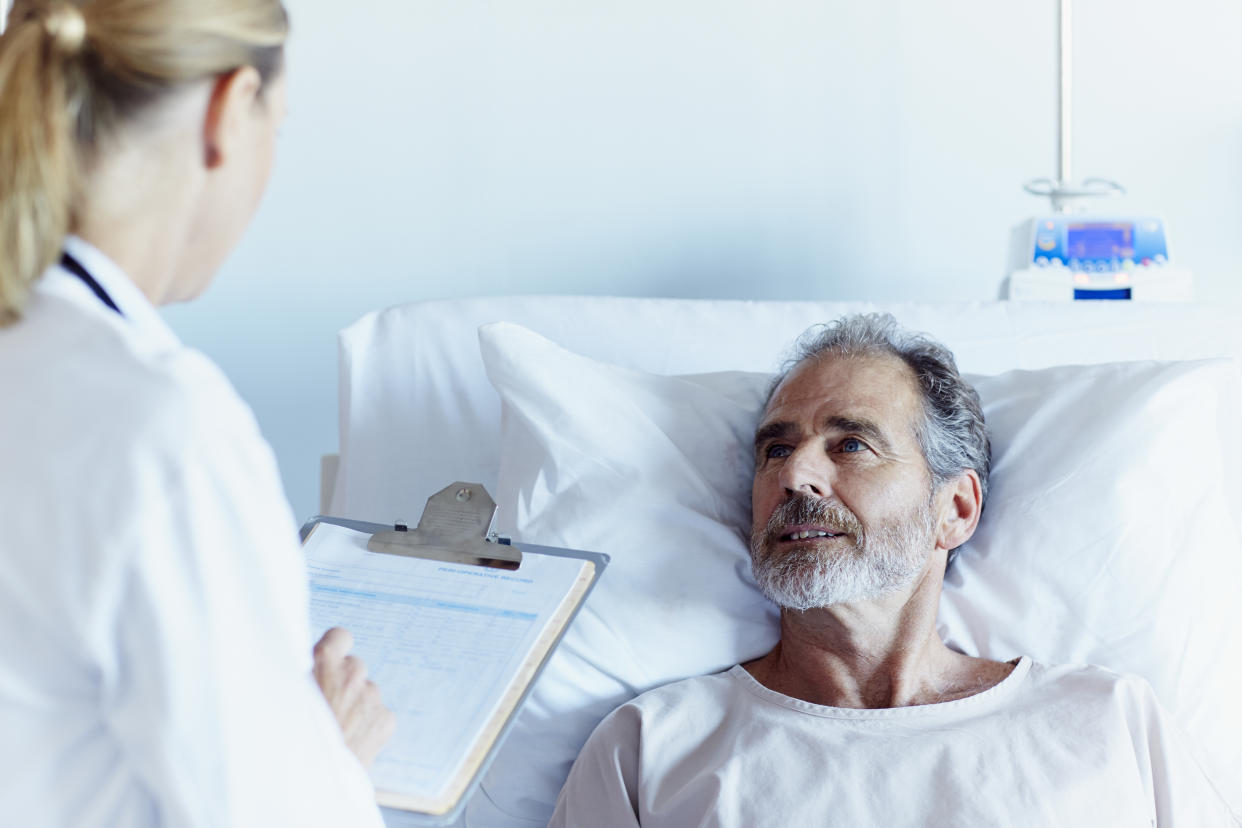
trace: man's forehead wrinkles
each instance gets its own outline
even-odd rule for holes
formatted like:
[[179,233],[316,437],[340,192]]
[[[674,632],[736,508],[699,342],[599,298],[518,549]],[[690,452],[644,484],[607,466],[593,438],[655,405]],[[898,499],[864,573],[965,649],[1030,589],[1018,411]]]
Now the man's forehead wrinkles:
[[791,408],[798,409],[808,406],[821,406],[831,403],[837,407],[841,416],[874,421],[873,415],[897,406],[903,398],[911,396],[914,388],[907,384],[883,382],[872,374],[865,375],[844,380],[836,378],[826,382],[816,382],[811,377],[799,376],[780,389],[774,395],[767,408],[767,413],[781,412]]

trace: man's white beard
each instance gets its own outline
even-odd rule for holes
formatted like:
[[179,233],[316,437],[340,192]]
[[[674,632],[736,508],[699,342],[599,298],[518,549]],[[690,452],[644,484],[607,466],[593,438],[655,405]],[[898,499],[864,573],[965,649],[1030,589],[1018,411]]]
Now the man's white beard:
[[[917,506],[909,515],[865,530],[855,515],[845,507],[803,495],[796,495],[776,509],[766,526],[752,530],[751,545],[752,571],[763,594],[783,608],[800,610],[849,602],[874,599],[906,587],[923,571],[932,547],[933,524],[930,500]],[[779,538],[787,526],[809,523],[845,532],[852,536],[801,543],[789,549],[778,550]]]

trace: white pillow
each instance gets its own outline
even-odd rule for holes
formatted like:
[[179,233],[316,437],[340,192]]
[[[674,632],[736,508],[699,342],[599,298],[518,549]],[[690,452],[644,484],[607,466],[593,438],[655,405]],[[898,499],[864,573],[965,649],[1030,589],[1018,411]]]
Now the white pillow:
[[[1208,361],[1071,366],[971,378],[983,401],[993,440],[992,489],[979,530],[949,572],[941,607],[941,635],[964,652],[1005,660],[1024,653],[1047,662],[1090,662],[1148,677],[1162,701],[1200,742],[1206,766],[1237,807],[1242,795],[1234,769],[1242,766],[1242,709],[1235,702],[1242,658],[1242,615],[1232,601],[1242,577],[1242,554],[1223,489],[1219,412],[1236,380],[1232,363]],[[607,552],[613,561],[535,688],[470,808],[470,826],[546,821],[576,753],[601,717],[630,697],[674,679],[716,671],[765,653],[777,640],[777,612],[753,585],[747,552],[752,436],[769,375],[737,373],[674,377],[621,368],[576,355],[519,326],[501,322],[479,330],[484,364],[503,402],[498,527],[519,541]]]

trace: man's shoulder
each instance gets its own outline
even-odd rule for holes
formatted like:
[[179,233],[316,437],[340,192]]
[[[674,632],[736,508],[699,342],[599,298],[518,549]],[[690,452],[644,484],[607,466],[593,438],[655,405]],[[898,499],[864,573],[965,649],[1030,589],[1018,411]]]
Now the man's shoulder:
[[653,688],[622,704],[605,717],[597,728],[593,740],[646,741],[659,738],[671,728],[684,735],[688,730],[710,729],[731,706],[730,698],[738,692],[738,683],[731,674],[740,666],[716,673],[686,678]]
[[741,667],[735,667],[716,673],[685,678],[648,690],[623,705],[645,715],[657,715],[669,709],[679,707],[691,701],[698,703],[723,700],[736,690],[736,683],[731,674]]
[[1080,663],[1051,664],[1032,660],[1030,671],[1023,696],[1036,704],[1077,706],[1082,709],[1121,709],[1136,712],[1160,709],[1148,680],[1138,675],[1118,672],[1101,665]]
[[1149,686],[1147,680],[1135,674],[1119,672],[1098,664],[1078,663],[1047,663],[1031,659],[1030,682],[1034,687],[1058,687],[1092,693],[1107,693],[1144,691]]

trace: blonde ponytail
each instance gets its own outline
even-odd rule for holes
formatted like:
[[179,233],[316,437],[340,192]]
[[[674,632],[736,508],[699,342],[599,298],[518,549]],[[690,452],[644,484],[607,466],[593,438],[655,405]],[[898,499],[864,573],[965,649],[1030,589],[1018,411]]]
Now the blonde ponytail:
[[58,259],[65,236],[72,231],[83,171],[102,139],[137,119],[146,109],[185,85],[250,65],[266,80],[280,71],[289,22],[280,0],[16,0],[6,29],[0,36],[0,327],[19,319],[35,280]]
[[20,313],[33,280],[55,260],[68,229],[78,167],[71,135],[68,66],[72,56],[61,50],[41,19],[12,19],[0,41],[0,325],[10,324]]

